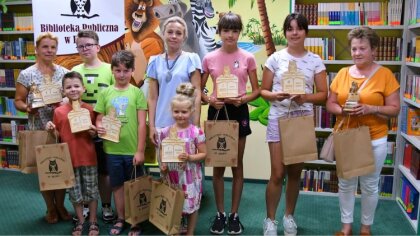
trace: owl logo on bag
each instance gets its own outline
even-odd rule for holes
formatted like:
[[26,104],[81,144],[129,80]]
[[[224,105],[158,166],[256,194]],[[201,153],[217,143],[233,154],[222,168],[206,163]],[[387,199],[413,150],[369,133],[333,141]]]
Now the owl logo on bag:
[[163,198],[160,203],[159,210],[162,214],[166,215],[166,202]]
[[217,150],[226,150],[227,146],[226,139],[226,137],[220,137],[219,135],[217,142]]
[[140,206],[144,206],[148,204],[147,198],[145,194],[146,193],[140,193],[139,200],[139,204]]
[[49,171],[52,172],[58,172],[58,166],[56,160],[49,160]]

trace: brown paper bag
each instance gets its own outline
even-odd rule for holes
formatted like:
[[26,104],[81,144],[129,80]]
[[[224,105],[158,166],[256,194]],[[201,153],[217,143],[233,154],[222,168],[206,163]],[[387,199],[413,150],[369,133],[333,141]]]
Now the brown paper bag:
[[283,163],[286,165],[301,163],[307,161],[317,160],[318,156],[314,124],[313,116],[312,115],[308,116],[303,116],[288,118],[283,118],[279,119],[279,128],[280,132],[283,158]]
[[142,176],[128,181],[124,182],[125,210],[125,221],[133,225],[140,223],[149,219],[150,204],[152,187],[152,178],[149,176]]
[[149,221],[163,232],[168,235],[173,235],[179,233],[185,196],[183,191],[179,189],[175,189],[170,187],[165,183],[156,181],[152,181],[152,192],[150,210]]
[[53,135],[49,135],[48,131],[38,130],[27,130],[23,131],[19,131],[18,138],[19,148],[19,163],[21,172],[26,174],[31,173],[36,173],[37,171],[35,151],[35,146],[47,144],[55,143],[55,139],[54,139]]
[[239,129],[239,125],[237,121],[222,120],[218,121],[205,121],[205,130],[207,151],[207,155],[205,161],[205,166],[212,167],[229,167],[227,166],[236,167],[237,165],[238,151]]
[[40,145],[35,147],[35,152],[38,171],[38,175],[40,188],[41,191],[61,189],[72,188],[75,184],[75,178],[70,154],[67,143],[60,143],[56,144]]
[[334,149],[335,158],[336,160],[337,176],[341,178],[347,179],[372,173],[376,170],[369,130],[368,126],[359,126],[361,127],[342,130],[333,133]]

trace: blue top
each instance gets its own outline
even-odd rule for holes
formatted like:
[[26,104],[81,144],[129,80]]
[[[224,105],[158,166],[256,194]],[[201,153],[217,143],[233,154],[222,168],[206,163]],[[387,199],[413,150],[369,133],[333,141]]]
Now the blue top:
[[[156,107],[155,122],[155,127],[160,128],[166,127],[171,125],[175,122],[172,117],[170,104],[173,97],[176,93],[176,89],[180,83],[191,82],[190,77],[195,70],[202,70],[200,58],[196,53],[185,52],[183,51],[174,65],[173,64],[175,60],[168,60],[169,68],[165,59],[165,54],[162,54],[150,57],[147,72],[147,76],[148,78],[157,80],[158,84],[158,92],[159,94]],[[168,74],[173,75],[168,77]]]

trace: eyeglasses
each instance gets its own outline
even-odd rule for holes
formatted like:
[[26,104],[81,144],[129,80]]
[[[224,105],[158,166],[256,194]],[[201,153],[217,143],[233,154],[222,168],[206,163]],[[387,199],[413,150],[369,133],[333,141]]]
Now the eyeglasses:
[[95,45],[99,45],[97,44],[84,44],[86,45],[82,45],[76,46],[77,50],[81,51],[82,50],[87,49],[85,50],[89,50]]

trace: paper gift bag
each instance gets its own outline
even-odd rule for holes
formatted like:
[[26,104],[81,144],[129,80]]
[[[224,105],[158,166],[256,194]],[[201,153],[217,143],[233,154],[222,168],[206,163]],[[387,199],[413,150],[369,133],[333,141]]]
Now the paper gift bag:
[[124,182],[125,210],[125,221],[131,224],[131,225],[135,225],[149,219],[149,215],[152,186],[152,178],[149,176],[142,176],[128,181]]
[[279,119],[280,140],[281,140],[283,159],[283,163],[286,165],[301,163],[307,161],[317,160],[318,156],[314,124],[313,116],[312,115],[308,116],[303,116]]
[[72,188],[75,184],[75,178],[70,154],[67,143],[59,143],[55,144],[40,145],[35,147],[35,152],[38,171],[38,175],[40,188],[41,191],[61,189]]
[[335,158],[334,157],[334,150],[333,137],[333,133],[331,133],[326,140],[325,140],[320,153],[320,159],[321,159],[327,162],[334,162]]
[[19,131],[18,138],[19,148],[19,161],[20,169],[22,173],[36,173],[37,171],[35,151],[35,146],[53,143],[55,143],[55,140],[52,134],[51,136],[47,131],[37,130],[26,130],[24,131]]
[[239,125],[237,121],[221,120],[220,121],[216,120],[217,121],[205,121],[205,130],[207,151],[207,155],[205,161],[205,166],[218,167],[228,167],[226,166],[237,167],[238,150],[239,130]]
[[152,190],[150,210],[149,221],[163,232],[168,235],[173,235],[179,233],[185,196],[183,191],[179,189],[175,189],[169,186],[165,183],[156,181],[152,181]]
[[333,134],[334,150],[336,160],[337,176],[341,178],[348,179],[354,177],[373,173],[375,170],[375,163],[368,126],[359,126],[361,127],[342,130],[337,131]]

